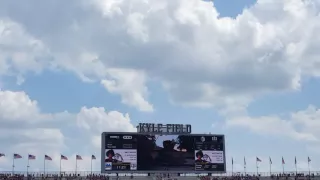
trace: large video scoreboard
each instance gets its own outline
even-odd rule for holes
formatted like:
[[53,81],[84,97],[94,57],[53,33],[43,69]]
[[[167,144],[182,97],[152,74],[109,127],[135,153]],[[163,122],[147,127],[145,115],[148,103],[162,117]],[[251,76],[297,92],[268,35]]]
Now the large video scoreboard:
[[125,171],[138,172],[165,172],[165,171],[185,173],[222,173],[226,172],[225,155],[225,142],[224,135],[202,134],[182,134],[178,135],[170,134],[163,135],[146,133],[102,133],[101,169],[103,173],[121,172]]

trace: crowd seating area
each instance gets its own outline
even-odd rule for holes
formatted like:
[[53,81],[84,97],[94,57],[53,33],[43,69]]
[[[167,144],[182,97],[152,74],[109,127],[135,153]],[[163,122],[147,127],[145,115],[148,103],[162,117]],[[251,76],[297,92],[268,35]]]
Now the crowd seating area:
[[66,174],[60,176],[56,174],[45,174],[47,175],[39,174],[31,174],[27,176],[23,174],[14,174],[16,175],[0,173],[0,180],[127,180],[131,179],[138,180],[320,180],[320,176],[312,174],[311,176],[302,174],[280,174],[269,176],[251,176],[247,175],[227,176],[185,176],[184,177],[180,176],[175,176],[167,174],[148,176],[111,176],[100,174],[96,174],[84,176],[80,176],[75,174],[70,174],[66,175]]

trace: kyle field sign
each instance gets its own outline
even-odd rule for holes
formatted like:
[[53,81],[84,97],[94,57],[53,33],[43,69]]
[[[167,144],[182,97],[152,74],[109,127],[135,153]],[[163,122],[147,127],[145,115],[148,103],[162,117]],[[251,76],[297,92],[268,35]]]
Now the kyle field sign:
[[139,133],[143,133],[162,134],[191,134],[191,125],[187,124],[188,125],[178,124],[163,124],[145,123],[139,123],[139,124],[137,127],[137,132]]

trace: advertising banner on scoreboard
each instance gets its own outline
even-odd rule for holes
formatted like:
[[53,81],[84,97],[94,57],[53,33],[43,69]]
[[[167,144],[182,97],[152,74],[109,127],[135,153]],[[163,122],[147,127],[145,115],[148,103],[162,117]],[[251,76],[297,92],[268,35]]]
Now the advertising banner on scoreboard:
[[103,172],[120,171],[142,171],[147,172],[154,171],[161,172],[165,171],[186,172],[197,172],[201,171],[216,172],[225,172],[225,164],[224,135],[218,135],[158,135],[134,133],[124,134],[126,133],[112,133],[104,135],[103,140],[103,168]]
[[[195,159],[196,163],[198,161],[210,163],[224,163],[224,152],[222,151],[203,150],[197,150],[199,151],[195,151]],[[200,155],[201,154],[203,155]]]
[[137,150],[135,149],[106,149],[105,152],[106,153],[105,158],[105,170],[110,170],[114,169],[121,170],[137,170]]

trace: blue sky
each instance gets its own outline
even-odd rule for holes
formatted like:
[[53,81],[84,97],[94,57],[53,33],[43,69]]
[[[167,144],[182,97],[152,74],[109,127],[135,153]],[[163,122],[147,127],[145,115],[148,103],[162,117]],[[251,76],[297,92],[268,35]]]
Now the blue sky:
[[[45,153],[55,158],[53,162],[48,162],[47,169],[56,172],[59,168],[59,153],[70,157],[69,161],[63,162],[63,170],[68,171],[75,169],[73,156],[80,153],[85,159],[78,164],[80,170],[88,170],[87,162],[92,154],[100,155],[100,134],[104,131],[135,131],[134,126],[141,122],[192,124],[194,133],[217,133],[226,135],[227,168],[231,172],[231,158],[234,157],[234,171],[243,171],[243,157],[247,158],[247,171],[256,172],[255,157],[261,158],[260,171],[269,172],[269,156],[273,161],[272,170],[282,171],[281,156],[286,160],[285,171],[295,171],[294,157],[297,157],[299,170],[308,171],[307,156],[312,159],[310,166],[311,170],[316,170],[320,167],[318,155],[320,146],[319,97],[317,95],[320,88],[319,77],[319,54],[316,50],[319,45],[320,36],[316,33],[320,28],[318,13],[320,9],[319,3],[315,0],[310,4],[300,0],[281,2],[277,1],[229,0],[216,0],[212,3],[195,0],[166,0],[162,2],[154,1],[147,3],[143,1],[114,2],[105,0],[91,3],[79,1],[48,1],[44,3],[33,1],[27,6],[16,1],[0,1],[0,107],[1,135],[0,140],[5,145],[3,151],[7,156],[0,159],[0,170],[11,171],[11,154],[15,152],[25,156],[29,153],[35,154],[40,160],[32,161],[31,170],[41,170],[43,165],[42,157]],[[25,159],[16,161],[16,171],[22,171],[26,169]],[[99,170],[99,162],[94,162],[94,170]]]

